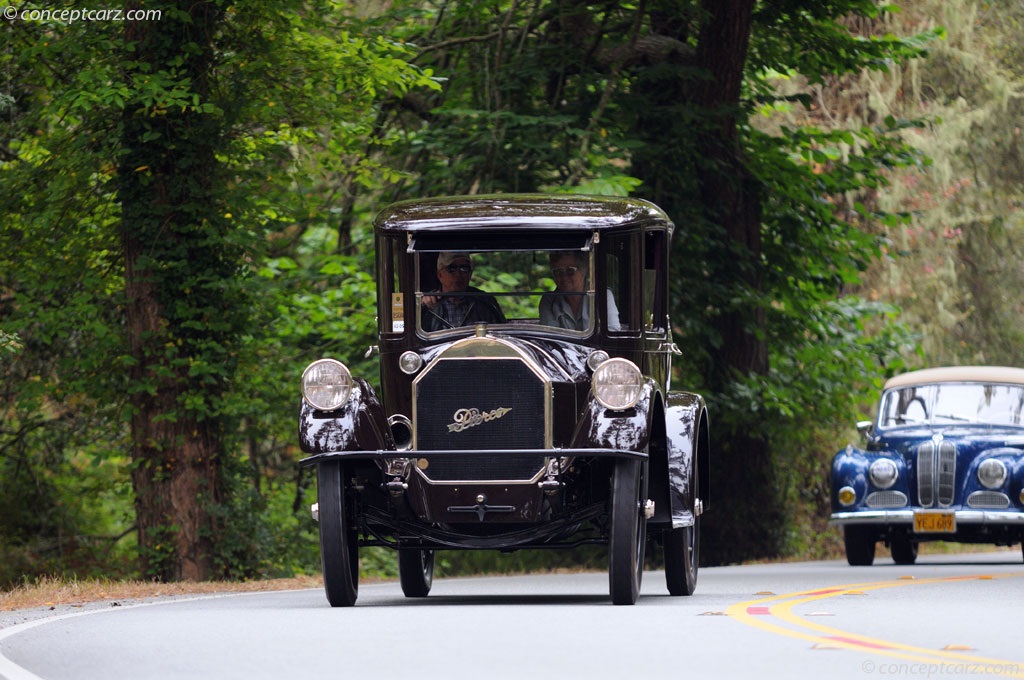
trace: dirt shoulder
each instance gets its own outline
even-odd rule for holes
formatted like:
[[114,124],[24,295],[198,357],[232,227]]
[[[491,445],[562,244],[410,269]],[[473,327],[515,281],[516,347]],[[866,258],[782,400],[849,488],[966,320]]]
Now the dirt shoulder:
[[317,575],[291,578],[241,582],[195,582],[157,583],[134,581],[44,579],[30,585],[19,586],[9,591],[0,591],[0,628],[30,622],[35,620],[101,608],[128,606],[150,601],[236,593],[290,590],[322,587],[321,577]]

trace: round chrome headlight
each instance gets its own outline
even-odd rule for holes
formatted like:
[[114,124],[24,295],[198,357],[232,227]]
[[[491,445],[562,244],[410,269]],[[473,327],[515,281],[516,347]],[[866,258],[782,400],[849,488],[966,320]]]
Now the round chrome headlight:
[[878,488],[883,489],[887,489],[894,485],[898,477],[898,469],[895,463],[891,460],[887,458],[879,458],[872,463],[869,468],[869,474],[872,484]]
[[308,403],[316,409],[326,411],[336,410],[346,403],[351,393],[353,384],[350,372],[345,365],[338,361],[331,359],[321,359],[310,364],[304,371],[302,375],[302,390],[303,396]]
[[980,483],[988,489],[995,489],[1001,487],[1006,481],[1008,474],[1006,466],[1000,459],[990,458],[983,461],[978,467],[977,476]]
[[638,367],[629,360],[622,358],[612,358],[599,365],[593,374],[592,387],[594,396],[601,405],[611,410],[620,410],[632,408],[637,402],[641,396],[643,384],[643,377]]
[[587,358],[587,366],[593,371],[597,369],[601,364],[609,359],[609,356],[607,352],[599,349],[590,353]]
[[399,357],[399,367],[402,372],[409,375],[415,374],[423,366],[423,359],[418,353],[411,351],[406,351]]

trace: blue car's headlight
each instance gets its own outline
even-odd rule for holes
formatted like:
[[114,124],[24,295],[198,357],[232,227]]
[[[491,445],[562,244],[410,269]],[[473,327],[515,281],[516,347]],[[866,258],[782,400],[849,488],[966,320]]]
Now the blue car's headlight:
[[841,505],[848,507],[854,504],[856,500],[856,491],[850,486],[845,486],[839,489],[837,499]]
[[990,458],[983,461],[979,466],[977,472],[977,476],[980,483],[987,489],[995,489],[1000,487],[1005,483],[1008,474],[1006,466],[1000,459]]
[[871,463],[869,470],[869,476],[873,485],[880,489],[887,489],[894,485],[897,480],[899,475],[897,466],[893,461],[887,458],[880,458]]

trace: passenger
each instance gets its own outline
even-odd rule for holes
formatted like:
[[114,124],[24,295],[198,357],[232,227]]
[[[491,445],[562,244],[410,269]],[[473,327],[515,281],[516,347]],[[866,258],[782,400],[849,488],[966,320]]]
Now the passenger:
[[[587,330],[590,325],[590,306],[585,292],[589,274],[589,258],[584,251],[560,251],[551,253],[550,258],[551,273],[556,285],[556,291],[544,294],[539,305],[540,324],[572,330]],[[607,330],[620,331],[619,313],[611,291],[607,290]]]
[[[472,259],[468,253],[444,252],[437,257],[437,276],[441,285],[440,290],[432,291],[422,297],[423,308],[421,323],[424,330],[434,331],[479,323],[505,323],[505,318],[497,301],[493,296],[469,285],[473,269]],[[473,295],[460,296],[447,294],[460,292],[473,293]]]

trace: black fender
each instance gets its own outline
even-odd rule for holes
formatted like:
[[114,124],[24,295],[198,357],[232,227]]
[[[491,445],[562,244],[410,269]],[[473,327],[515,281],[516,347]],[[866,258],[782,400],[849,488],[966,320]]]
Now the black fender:
[[[665,426],[668,472],[669,500],[672,529],[691,525],[695,521],[694,512],[708,509],[710,501],[710,444],[707,409],[703,398],[698,394],[686,392],[673,392],[668,394],[665,412]],[[699,498],[701,505],[700,510],[695,505]]]
[[351,451],[395,450],[395,445],[382,402],[365,379],[354,377],[352,393],[344,406],[337,410],[326,412],[315,409],[303,399],[298,424],[300,449],[309,454]]
[[640,399],[634,407],[619,411],[611,410],[598,403],[591,394],[589,401],[585,405],[573,437],[572,448],[600,448],[642,452],[646,452],[650,440],[652,408],[657,393],[653,381],[649,380],[645,383]]

